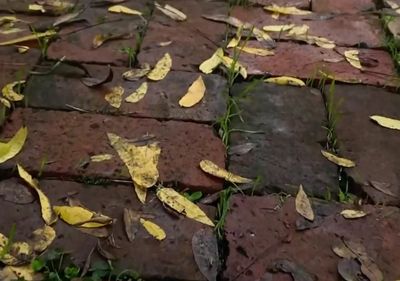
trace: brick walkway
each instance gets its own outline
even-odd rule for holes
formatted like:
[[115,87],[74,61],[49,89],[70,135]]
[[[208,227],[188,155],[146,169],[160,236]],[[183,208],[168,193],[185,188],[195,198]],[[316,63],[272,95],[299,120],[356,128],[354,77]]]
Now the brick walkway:
[[[175,280],[196,281],[207,280],[198,267],[192,253],[192,236],[205,226],[180,216],[172,215],[150,192],[147,204],[141,205],[134,193],[127,168],[118,157],[99,163],[88,162],[91,156],[104,153],[115,154],[105,133],[114,133],[130,140],[151,134],[161,145],[161,153],[158,167],[162,184],[181,190],[200,191],[210,195],[229,187],[228,183],[206,174],[199,168],[200,161],[207,158],[237,174],[257,180],[253,192],[232,195],[224,230],[225,238],[220,240],[222,265],[217,280],[241,281],[300,280],[340,280],[338,270],[344,262],[331,249],[337,241],[350,240],[362,244],[387,281],[400,279],[400,230],[400,153],[400,132],[379,126],[368,119],[372,114],[400,119],[400,97],[396,92],[399,83],[395,65],[385,43],[385,31],[378,12],[384,5],[372,0],[250,0],[250,6],[236,6],[222,0],[159,0],[160,5],[169,4],[187,14],[187,21],[175,21],[154,8],[152,0],[130,0],[120,4],[142,12],[143,16],[109,13],[107,9],[112,1],[77,0],[77,7],[85,7],[82,13],[70,23],[57,26],[58,35],[50,43],[44,57],[36,41],[25,43],[32,47],[25,53],[18,53],[16,46],[0,46],[0,87],[17,80],[27,80],[23,92],[25,98],[11,109],[1,108],[4,115],[0,139],[9,139],[24,124],[29,131],[24,148],[16,157],[0,165],[0,204],[5,215],[0,216],[0,233],[7,233],[15,222],[17,240],[23,240],[42,223],[39,206],[34,198],[16,203],[7,199],[6,190],[23,188],[15,169],[16,163],[22,164],[35,177],[39,175],[41,186],[52,202],[60,203],[70,193],[90,208],[118,219],[112,231],[120,248],[108,248],[116,258],[114,264],[120,269],[130,268],[138,271],[144,280]],[[309,26],[309,34],[335,41],[336,48],[328,49],[306,44],[277,32],[269,34],[275,41],[274,55],[263,57],[241,51],[239,61],[247,70],[249,78],[229,81],[227,71],[220,68],[207,75],[199,72],[199,65],[235,36],[236,29],[224,23],[210,20],[201,15],[217,15],[234,17],[255,26],[292,24]],[[167,52],[172,56],[172,68],[166,78],[157,82],[149,81],[149,91],[139,103],[123,103],[117,110],[103,98],[114,86],[123,86],[126,96],[147,80],[125,81],[121,75],[129,69],[129,58],[122,48],[131,48],[133,66],[153,65]],[[0,42],[30,35],[29,26],[40,32],[51,28],[60,11],[42,13],[29,11],[28,7],[34,0],[0,1],[0,18],[13,12],[22,21],[16,23],[20,32],[0,33]],[[81,267],[97,239],[60,222],[56,224],[57,238],[53,245],[69,253]],[[164,241],[157,241],[142,229],[131,244],[125,235],[122,216],[125,206],[149,214],[168,234]],[[325,127],[332,109],[339,119],[333,127],[338,155],[356,161],[356,167],[344,169],[326,160],[319,152],[332,142]],[[293,197],[301,183],[312,200],[317,219],[311,224],[297,214]],[[192,108],[179,107],[178,101],[200,74],[207,88],[204,99]],[[276,19],[262,7],[273,3],[313,11],[308,15],[281,15]],[[293,76],[309,82],[306,87],[284,86],[266,83],[259,79],[272,76]],[[113,80],[99,87],[89,88],[80,81],[88,72],[94,77],[106,77],[108,64],[112,66]],[[345,50],[358,50],[364,64],[362,70],[354,68],[344,58]],[[365,218],[345,220],[339,213],[344,208],[361,208],[369,214]],[[95,35],[123,34],[124,38],[108,41],[95,50],[91,44]],[[340,187],[362,200],[362,207],[340,200]],[[200,206],[211,217],[218,217],[218,200]],[[356,280],[376,280],[363,275],[360,263],[347,271],[359,275]],[[331,89],[321,72],[335,78],[334,96],[329,94]],[[265,48],[266,44],[250,37],[246,46]],[[30,72],[45,72],[61,58],[62,63],[51,72],[38,75]],[[220,126],[227,114],[233,114],[225,119],[228,127]],[[384,186],[385,192],[377,189],[375,185]],[[252,150],[238,149],[245,144]],[[225,144],[221,138],[230,136]],[[233,55],[232,48],[225,53]]]

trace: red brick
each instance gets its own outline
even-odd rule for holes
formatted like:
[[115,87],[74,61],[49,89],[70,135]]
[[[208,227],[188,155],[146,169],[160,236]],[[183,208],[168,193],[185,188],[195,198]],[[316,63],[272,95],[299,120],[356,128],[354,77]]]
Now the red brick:
[[375,5],[373,0],[354,0],[350,1],[346,0],[312,0],[311,4],[313,12],[322,13],[342,13],[353,14],[366,11],[375,9]]
[[[102,186],[85,185],[72,182],[62,181],[45,180],[40,182],[41,189],[50,199],[53,205],[64,205],[63,198],[72,195],[89,209],[102,213],[116,219],[116,223],[113,227],[113,233],[116,243],[120,248],[106,247],[107,243],[103,242],[104,247],[118,259],[113,262],[113,266],[120,270],[130,269],[137,271],[144,280],[162,280],[160,279],[201,281],[206,280],[199,271],[193,257],[191,242],[194,233],[203,228],[211,229],[211,228],[179,215],[175,217],[168,213],[154,194],[150,194],[148,203],[143,205],[138,201],[131,186],[116,185]],[[26,241],[33,230],[43,226],[39,203],[36,201],[27,205],[18,205],[5,201],[0,196],[0,201],[3,212],[7,212],[7,216],[0,216],[0,233],[8,233],[14,223],[17,230],[15,239]],[[81,232],[59,220],[55,225],[57,236],[50,249],[61,248],[65,253],[70,253],[74,262],[83,267],[90,250],[96,245],[97,239]],[[167,236],[165,240],[159,241],[149,235],[143,228],[139,227],[135,240],[129,243],[124,230],[123,213],[123,208],[129,208],[137,211],[163,228]],[[211,219],[214,215],[214,208],[201,206],[208,214]],[[92,265],[97,261],[102,259],[95,250],[91,258]],[[24,186],[18,186],[18,188],[29,188]]]
[[[249,22],[260,28],[267,25],[273,25],[292,24],[301,25],[305,24],[309,26],[308,35],[321,36],[334,41],[337,46],[355,46],[359,44],[364,44],[371,48],[384,47],[384,32],[378,17],[370,15],[336,15],[332,17],[325,15],[320,15],[316,14],[304,16],[281,16],[277,19],[273,19],[263,8],[253,8],[235,7],[232,12],[232,16],[236,17],[244,21]],[[286,39],[283,34],[275,33],[271,33],[272,37]],[[323,19],[325,17],[329,18]]]
[[[200,160],[209,159],[224,167],[224,147],[220,139],[214,135],[212,127],[196,123],[172,121],[162,122],[151,119],[106,116],[73,112],[66,112],[23,109],[17,109],[11,115],[1,134],[1,138],[11,137],[22,124],[28,127],[29,133],[23,151],[11,161],[7,162],[0,166],[3,170],[12,167],[17,162],[25,166],[29,171],[38,171],[41,167],[42,160],[51,162],[43,167],[43,175],[48,176],[55,176],[79,178],[90,177],[129,180],[129,176],[125,166],[109,143],[106,133],[110,132],[129,139],[139,138],[147,134],[153,134],[161,147],[161,153],[158,167],[160,174],[160,181],[166,183],[176,183],[183,188],[199,189],[210,192],[222,189],[222,181],[207,175],[199,167]],[[85,168],[80,166],[90,155],[109,153],[117,156],[111,160],[95,163],[91,163]]]
[[[226,24],[213,22],[202,18],[202,14],[227,14],[228,10],[227,3],[220,1],[175,0],[167,2],[183,12],[189,17],[183,22],[177,22],[169,18],[156,9],[147,29],[138,58],[140,63],[149,63],[153,65],[168,51],[172,58],[172,69],[176,70],[193,71],[198,71],[198,66],[213,54],[223,40],[226,29]],[[158,43],[172,41],[170,45],[161,48]]]
[[[235,280],[246,281],[263,280],[262,276],[272,267],[273,263],[279,259],[287,259],[302,267],[310,274],[317,276],[315,280],[338,281],[337,265],[340,259],[331,249],[334,244],[342,238],[361,243],[366,249],[367,254],[377,265],[384,275],[384,280],[395,280],[400,274],[400,269],[397,265],[400,261],[400,253],[392,250],[400,247],[398,236],[400,229],[398,222],[400,218],[398,210],[392,207],[384,207],[367,205],[362,207],[368,214],[365,218],[351,220],[345,219],[340,215],[340,211],[351,206],[322,202],[314,200],[314,211],[321,223],[318,227],[302,231],[296,230],[296,223],[305,220],[296,212],[294,198],[290,198],[282,202],[278,196],[250,197],[235,195],[230,202],[230,211],[227,217],[225,229],[229,247],[229,251],[224,276],[225,280]],[[271,280],[292,280],[289,274],[279,273],[274,273]]]
[[[226,107],[224,92],[226,85],[225,80],[217,75],[203,75],[207,90],[204,99],[198,104],[191,108],[183,108],[178,105],[179,100],[187,91],[192,82],[198,77],[199,73],[171,71],[163,80],[156,82],[148,82],[148,94],[139,102],[134,104],[123,102],[119,109],[110,106],[104,99],[105,94],[109,92],[111,87],[122,85],[125,90],[124,98],[136,90],[146,79],[142,79],[138,81],[127,81],[122,78],[122,73],[129,70],[125,68],[113,67],[113,81],[100,87],[92,88],[86,87],[80,80],[83,75],[82,69],[66,66],[61,66],[52,74],[44,76],[34,76],[29,80],[24,92],[27,97],[28,105],[32,107],[61,110],[72,110],[68,105],[92,112],[98,112],[127,115],[137,117],[145,117],[181,120],[192,120],[202,122],[215,122],[217,118],[223,115]],[[84,65],[94,77],[106,77],[108,70],[107,66]]]
[[[389,85],[396,86],[395,78],[396,74],[391,56],[387,52],[380,50],[360,49],[360,53],[370,58],[377,60],[377,65],[373,67],[365,67],[364,72],[357,69],[350,65],[347,61],[343,60],[339,62],[326,62],[325,59],[344,59],[341,55],[347,48],[326,49],[315,46],[281,42],[277,44],[274,56],[262,57],[244,53],[241,53],[239,60],[247,69],[249,74],[256,75],[270,75],[277,76],[286,75],[293,76],[305,79],[310,78],[316,78],[319,70],[329,74],[335,76],[336,80],[350,80],[372,85]],[[249,42],[248,46],[263,47],[257,42]]]

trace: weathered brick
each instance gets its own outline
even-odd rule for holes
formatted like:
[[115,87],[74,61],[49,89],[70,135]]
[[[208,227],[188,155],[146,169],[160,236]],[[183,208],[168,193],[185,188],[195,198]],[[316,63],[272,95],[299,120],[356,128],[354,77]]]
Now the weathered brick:
[[366,11],[375,9],[375,4],[373,0],[354,0],[350,1],[346,0],[311,0],[312,11],[319,13],[342,13],[353,14]]

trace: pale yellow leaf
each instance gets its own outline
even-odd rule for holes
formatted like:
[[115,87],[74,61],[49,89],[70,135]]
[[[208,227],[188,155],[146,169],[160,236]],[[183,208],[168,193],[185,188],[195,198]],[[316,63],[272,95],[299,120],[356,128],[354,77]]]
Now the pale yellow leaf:
[[2,42],[0,42],[0,46],[11,45],[12,45],[23,42],[35,40],[45,37],[49,37],[53,36],[57,34],[57,32],[53,30],[48,30],[48,31],[41,33],[37,33],[25,36],[19,37],[15,39],[12,39],[8,41]]
[[280,85],[284,85],[301,86],[305,86],[305,83],[301,80],[297,78],[286,76],[282,76],[278,77],[274,77],[265,79],[264,82],[270,83],[274,83]]
[[328,39],[323,37],[311,36],[311,37],[315,42],[316,45],[322,48],[328,49],[332,49],[336,47],[336,45],[334,41]]
[[187,92],[179,101],[179,105],[182,107],[191,107],[197,104],[204,96],[206,89],[206,87],[203,80],[201,75],[192,83]]
[[400,130],[400,120],[377,115],[370,116],[370,119],[373,120],[379,124],[380,126],[391,129]]
[[287,24],[285,25],[274,25],[264,26],[263,29],[264,31],[269,32],[280,32],[287,31],[291,29],[296,26],[293,24]]
[[168,4],[164,5],[164,7],[163,7],[159,4],[156,1],[155,3],[155,7],[167,16],[174,20],[179,21],[185,21],[187,18],[187,16],[181,11],[175,8]]
[[258,48],[244,46],[242,47],[238,47],[236,48],[246,53],[253,54],[259,56],[269,56],[274,55],[274,52],[270,50],[266,49]]
[[296,210],[300,215],[309,220],[312,221],[314,220],[314,213],[312,208],[311,203],[304,190],[302,185],[300,185],[299,188],[298,192],[295,199],[295,204]]
[[208,59],[202,63],[199,67],[200,71],[201,71],[206,74],[210,74],[221,62],[221,59],[224,55],[223,50],[222,48],[218,48],[214,54]]
[[126,139],[120,137],[111,133],[107,133],[110,143],[117,152],[122,161],[124,162],[130,174],[134,184],[144,188],[151,188],[157,181],[159,174],[157,167],[160,153],[161,153],[161,149],[157,143],[151,143],[146,145],[140,146],[131,143]]
[[158,225],[148,220],[146,220],[142,218],[140,218],[140,222],[144,228],[145,228],[148,233],[158,240],[163,240],[166,238],[166,234],[164,230]]
[[359,210],[354,210],[348,209],[341,211],[341,213],[340,213],[344,218],[349,219],[353,219],[365,217],[368,214],[363,211]]
[[41,211],[43,220],[44,220],[47,225],[51,225],[57,221],[57,217],[52,208],[50,201],[46,195],[40,189],[38,181],[31,176],[23,167],[18,164],[17,163],[18,172],[20,177],[34,189],[38,195],[41,207]]
[[148,63],[144,63],[139,69],[132,69],[123,73],[122,76],[125,80],[131,81],[135,81],[145,76],[149,73],[151,69],[149,64]]
[[164,42],[159,42],[157,45],[161,47],[170,46],[168,45],[172,44],[173,41],[162,41]]
[[5,35],[21,32],[26,30],[19,28],[3,28],[5,29],[0,29],[0,34],[3,34]]
[[11,108],[11,104],[10,101],[5,98],[1,97],[0,98],[0,103],[4,105],[5,107],[10,108]]
[[358,69],[362,69],[361,63],[359,59],[359,51],[357,50],[348,50],[344,52],[345,59],[354,67]]
[[21,127],[17,132],[12,138],[12,139],[5,143],[0,142],[0,163],[2,163],[12,158],[20,152],[26,140],[28,131],[26,127]]
[[147,74],[148,79],[155,81],[158,81],[164,79],[169,72],[172,66],[172,61],[171,56],[167,52],[156,64],[152,70]]
[[23,100],[24,97],[25,96],[14,91],[14,87],[17,85],[21,85],[25,83],[25,80],[19,80],[21,81],[16,81],[8,84],[3,87],[2,89],[2,93],[4,97],[10,101],[19,101]]
[[276,20],[278,20],[280,15],[280,13],[275,12],[274,11],[271,15],[272,18]]
[[330,161],[340,166],[348,168],[355,167],[355,162],[351,160],[345,158],[339,157],[329,152],[322,150],[321,151],[322,155]]
[[266,10],[275,13],[290,15],[308,15],[312,13],[311,11],[303,10],[301,10],[295,7],[287,7],[279,6],[275,4],[271,4],[273,5],[265,6],[264,9]]
[[32,247],[35,252],[40,252],[38,253],[45,251],[51,244],[54,240],[56,238],[56,234],[55,230],[51,227],[47,225],[44,225],[44,226],[33,231],[32,236],[32,237],[29,243]]
[[231,58],[227,56],[223,56],[221,59],[221,63],[228,69],[233,69],[233,71],[238,72],[239,72],[241,76],[245,79],[247,78],[247,71],[245,67],[241,65],[238,61],[235,61]]
[[23,54],[29,51],[30,48],[28,46],[24,46],[20,45],[21,46],[17,46],[18,53]]
[[156,193],[156,194],[160,201],[167,205],[179,213],[183,214],[187,217],[195,220],[199,222],[210,226],[214,226],[214,224],[200,208],[195,204],[171,188],[159,188]]
[[99,155],[94,155],[90,157],[91,162],[100,162],[110,160],[113,158],[113,155],[109,154],[97,154]]
[[289,35],[287,36],[298,36],[307,34],[309,30],[309,26],[305,24],[302,25],[298,26],[296,26],[292,27],[287,34]]
[[268,34],[268,33],[255,27],[252,27],[252,31],[255,36],[258,42],[259,41],[274,41]]
[[[33,253],[32,247],[28,243],[24,242],[13,242],[9,240],[6,236],[0,233],[0,252],[5,251],[4,254],[0,256],[0,262],[7,265],[19,265],[28,263]],[[7,251],[3,247],[9,247]]]
[[0,270],[0,280],[7,281],[21,280],[30,281],[35,281],[44,280],[44,278],[41,273],[34,272],[31,265],[29,263],[28,265],[20,266],[6,266]]
[[[227,46],[227,48],[232,48],[238,46],[238,45],[240,41],[241,40],[235,37],[233,38],[229,41],[229,42]],[[220,55],[223,56],[223,54]]]
[[135,192],[139,200],[142,204],[145,204],[146,199],[147,195],[147,188],[143,188],[139,186],[136,184],[134,184]]
[[220,167],[211,161],[209,160],[203,160],[200,162],[200,166],[203,171],[216,177],[222,178],[229,182],[236,183],[248,183],[252,182],[252,180],[247,178],[242,177],[234,174]]
[[125,101],[129,103],[136,103],[143,99],[147,92],[148,88],[148,84],[147,82],[143,82],[137,89],[137,90],[124,99],[126,100]]
[[43,13],[47,12],[46,11],[42,5],[34,4],[29,4],[28,9],[32,11],[39,11]]
[[132,9],[122,5],[115,5],[108,8],[108,11],[114,13],[121,13],[131,15],[142,15],[142,13],[140,11]]
[[111,224],[113,220],[109,217],[104,215],[98,214],[84,207],[80,206],[53,206],[54,210],[57,215],[65,222],[69,224],[74,226],[78,226],[84,228],[99,228]]
[[122,101],[122,97],[124,93],[124,88],[121,86],[114,86],[116,87],[112,87],[110,92],[105,95],[105,99],[111,106],[116,108],[120,108]]

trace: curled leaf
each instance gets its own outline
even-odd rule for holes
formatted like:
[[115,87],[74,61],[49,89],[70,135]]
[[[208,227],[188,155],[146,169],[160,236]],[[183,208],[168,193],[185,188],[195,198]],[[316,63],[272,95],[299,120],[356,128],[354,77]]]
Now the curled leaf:
[[14,91],[15,86],[17,85],[21,85],[25,83],[25,80],[19,80],[21,81],[16,81],[8,84],[3,87],[2,89],[2,93],[4,97],[10,101],[19,101],[23,100],[24,96]]
[[143,82],[137,89],[137,90],[124,99],[126,100],[125,101],[129,103],[136,103],[143,99],[147,92],[148,88],[148,84],[147,82]]
[[31,176],[23,167],[18,164],[17,163],[18,172],[20,177],[34,189],[38,195],[41,207],[41,211],[43,220],[44,220],[47,225],[51,225],[57,221],[57,217],[52,208],[50,201],[46,195],[40,189],[38,181]]
[[83,8],[82,10],[78,10],[78,11],[66,14],[59,17],[54,21],[53,26],[55,27],[71,21],[81,14],[83,12]]
[[201,75],[199,75],[199,76],[192,84],[189,88],[187,92],[179,101],[179,105],[183,107],[191,107],[197,104],[204,96],[206,89],[203,79]]
[[228,69],[233,69],[234,72],[239,72],[241,76],[245,79],[247,78],[247,71],[245,67],[238,62],[227,56],[223,56],[221,59],[222,64]]
[[17,44],[23,42],[35,40],[37,40],[44,37],[49,37],[53,36],[57,34],[57,32],[52,30],[48,30],[48,31],[41,33],[37,33],[30,35],[25,36],[16,38],[17,39],[12,39],[8,41],[2,42],[0,42],[0,46],[11,45]]
[[33,270],[31,265],[26,265],[22,266],[6,266],[0,270],[0,280],[8,281],[15,280],[36,281],[44,280],[44,275],[43,277],[41,273],[38,273]]
[[161,187],[163,188],[158,188],[156,194],[160,201],[167,205],[179,213],[183,214],[187,217],[195,220],[199,222],[210,226],[214,226],[214,224],[200,208],[195,204],[171,188],[165,188]]
[[344,52],[345,59],[354,67],[358,69],[362,69],[362,66],[359,57],[359,51],[357,50],[348,50]]
[[400,120],[395,119],[377,115],[372,115],[374,116],[370,116],[370,119],[374,121],[383,127],[396,130],[400,130]]
[[124,88],[121,86],[114,86],[116,87],[112,87],[110,92],[105,95],[105,99],[110,105],[111,106],[119,109],[122,103],[122,97],[124,93]]
[[147,195],[147,188],[140,187],[139,185],[135,184],[134,183],[135,192],[139,200],[142,204],[145,204],[146,199]]
[[114,13],[121,13],[131,15],[137,15],[141,16],[142,14],[141,12],[124,6],[122,5],[115,5],[108,8],[108,11]]
[[344,218],[349,219],[353,219],[365,217],[368,214],[363,211],[359,210],[354,210],[348,209],[341,211],[341,213],[340,213]]
[[124,39],[128,39],[132,37],[134,35],[131,33],[119,33],[117,34],[108,33],[104,34],[98,34],[94,37],[92,42],[92,46],[94,49],[98,48],[106,42],[113,40]]
[[221,59],[224,55],[223,50],[222,48],[218,48],[214,54],[208,59],[202,63],[199,67],[200,71],[201,71],[206,74],[210,74],[221,62]]
[[0,103],[4,105],[5,107],[10,108],[11,108],[11,104],[10,101],[5,98],[1,97],[0,98]]
[[90,160],[93,162],[100,162],[110,160],[113,158],[113,155],[109,154],[100,154],[98,155],[94,155],[90,157]]
[[154,81],[158,81],[164,79],[169,72],[172,66],[172,61],[171,56],[167,52],[156,64],[152,70],[147,74],[147,78]]
[[130,81],[135,81],[145,76],[149,73],[151,69],[149,64],[147,63],[145,63],[141,68],[137,69],[132,69],[123,73],[122,75],[123,79]]
[[48,225],[44,225],[44,226],[33,231],[32,236],[32,237],[29,243],[32,247],[35,252],[40,252],[38,253],[45,251],[48,247],[53,242],[56,237],[56,233],[54,229]]
[[264,9],[266,10],[275,13],[290,15],[308,15],[312,13],[312,12],[305,10],[301,10],[295,7],[287,7],[279,6],[275,4],[271,4],[273,5],[265,6]]
[[297,78],[286,76],[282,76],[278,77],[274,77],[265,79],[264,82],[270,83],[274,83],[279,85],[283,85],[300,86],[305,86],[305,83],[301,80]]
[[98,214],[85,208],[81,206],[54,206],[53,208],[55,213],[65,222],[71,225],[80,227],[85,228],[97,228],[105,226],[110,224],[114,221],[110,217],[100,214]]
[[100,78],[86,77],[81,79],[81,81],[85,86],[90,87],[96,87],[104,84],[109,82],[113,80],[113,71],[111,67],[109,65],[108,68],[108,73],[104,78],[98,79]]
[[30,48],[28,46],[24,46],[20,45],[21,46],[17,46],[17,49],[18,53],[23,54],[29,51]]
[[355,167],[356,163],[351,160],[345,158],[339,157],[329,152],[322,150],[321,151],[322,155],[330,161],[340,166],[348,168]]
[[220,167],[211,161],[209,160],[203,160],[200,162],[200,166],[203,171],[214,176],[225,179],[226,181],[234,183],[248,183],[252,182],[252,180],[247,178],[242,177],[234,174]]
[[293,24],[288,24],[284,25],[274,25],[264,26],[262,29],[267,32],[280,32],[287,31],[291,29],[296,26]]
[[33,11],[40,11],[41,13],[45,13],[46,11],[42,5],[34,4],[29,4],[28,9],[28,10]]
[[311,203],[307,195],[304,190],[302,185],[300,185],[299,188],[298,192],[296,196],[295,201],[296,211],[302,216],[307,219],[311,221],[313,221],[315,217],[314,214],[311,204]]
[[12,139],[5,143],[0,142],[0,163],[3,163],[17,155],[22,149],[22,148],[25,143],[27,136],[28,131],[26,127],[21,127],[17,132],[12,138]]
[[129,241],[131,242],[135,239],[137,231],[138,231],[140,215],[135,211],[131,209],[124,208],[124,212],[123,217],[125,227],[125,231],[127,235]]
[[148,220],[146,220],[142,218],[140,218],[140,222],[144,228],[145,228],[148,233],[158,240],[163,240],[166,238],[166,234],[164,230],[158,225]]
[[185,21],[187,18],[187,16],[181,11],[175,8],[168,4],[167,4],[162,7],[159,3],[155,2],[155,7],[167,16],[174,20],[179,21]]

